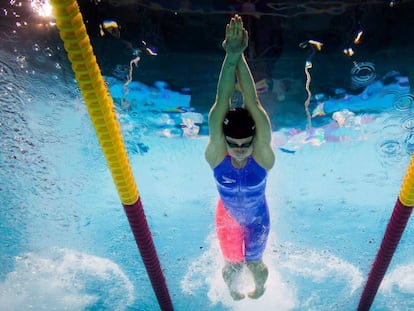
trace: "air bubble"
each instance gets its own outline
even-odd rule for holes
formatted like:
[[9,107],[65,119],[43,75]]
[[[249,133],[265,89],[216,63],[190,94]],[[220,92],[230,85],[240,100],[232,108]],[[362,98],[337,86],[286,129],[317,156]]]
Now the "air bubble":
[[375,66],[373,63],[367,62],[362,62],[358,63],[356,62],[355,61],[354,66],[351,70],[351,83],[353,88],[355,89],[366,86],[370,84],[375,80],[376,76],[375,70]]
[[411,94],[404,94],[397,97],[393,104],[393,107],[398,111],[406,111],[411,110],[412,107],[414,102],[414,96]]
[[384,155],[388,157],[392,157],[400,154],[402,149],[401,146],[401,145],[398,141],[394,140],[386,140],[380,144],[380,150],[382,153]]
[[52,57],[54,54],[53,50],[50,48],[48,47],[43,50],[43,54],[48,57]]
[[405,117],[401,119],[402,122],[401,127],[405,130],[410,132],[414,132],[414,116],[412,115]]
[[26,56],[20,55],[21,56],[17,56],[16,60],[18,64],[19,67],[22,68],[22,69],[27,67],[27,61]]
[[33,51],[38,52],[40,51],[40,47],[36,42],[32,47]]
[[404,142],[406,149],[408,155],[411,155],[414,151],[414,134],[410,134],[405,138]]

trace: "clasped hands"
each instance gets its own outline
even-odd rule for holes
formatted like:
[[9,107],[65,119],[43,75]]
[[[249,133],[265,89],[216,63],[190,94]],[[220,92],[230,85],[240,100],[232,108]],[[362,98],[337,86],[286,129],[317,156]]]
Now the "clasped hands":
[[222,44],[223,49],[225,50],[227,54],[241,54],[246,48],[248,44],[248,34],[247,30],[243,28],[243,23],[241,18],[239,15],[235,15],[235,16],[231,18],[230,23],[226,27],[226,32],[225,39]]

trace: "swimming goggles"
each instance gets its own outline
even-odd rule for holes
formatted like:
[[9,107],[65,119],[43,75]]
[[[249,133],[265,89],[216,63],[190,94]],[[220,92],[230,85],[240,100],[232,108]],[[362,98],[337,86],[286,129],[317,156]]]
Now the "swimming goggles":
[[226,144],[227,142],[228,147],[233,148],[248,148],[252,145],[253,141],[253,137],[249,142],[241,144],[234,143],[230,142],[226,139]]

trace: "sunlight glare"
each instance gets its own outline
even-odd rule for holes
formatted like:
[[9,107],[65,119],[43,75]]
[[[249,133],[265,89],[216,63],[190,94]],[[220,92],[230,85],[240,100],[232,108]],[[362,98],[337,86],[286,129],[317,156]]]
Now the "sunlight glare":
[[49,0],[31,0],[31,7],[33,11],[41,17],[51,17],[52,15],[52,7]]

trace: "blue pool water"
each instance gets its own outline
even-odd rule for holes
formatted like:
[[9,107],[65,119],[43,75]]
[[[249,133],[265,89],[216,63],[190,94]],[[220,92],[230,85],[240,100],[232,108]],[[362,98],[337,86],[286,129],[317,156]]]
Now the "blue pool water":
[[[170,90],[162,84],[150,86],[135,82],[131,84],[128,100],[132,106],[127,109],[121,105],[119,92],[125,82],[108,76],[107,82],[116,104],[116,110],[132,167],[175,309],[182,310],[355,310],[367,276],[399,192],[401,183],[413,149],[413,101],[407,84],[375,85],[375,92],[330,99],[331,106],[341,107],[334,118],[333,112],[322,118],[315,117],[313,130],[307,130],[305,113],[290,120],[292,127],[274,127],[272,146],[276,154],[276,164],[269,174],[267,194],[271,213],[271,237],[263,259],[271,270],[265,295],[257,300],[232,301],[221,276],[222,260],[214,230],[214,216],[217,194],[211,171],[204,159],[206,110],[196,108],[193,115],[170,111],[176,106],[189,106],[188,94]],[[58,61],[48,55],[48,46],[39,41],[39,51],[30,39],[13,32],[3,32],[1,37],[0,62],[0,310],[158,310],[157,303],[123,210],[72,73],[65,69],[65,60]],[[371,310],[414,310],[414,227],[411,219]],[[184,135],[188,118],[201,128],[198,135]],[[252,282],[247,272],[242,275],[240,286],[246,291]],[[284,116],[270,115],[274,121]]]

